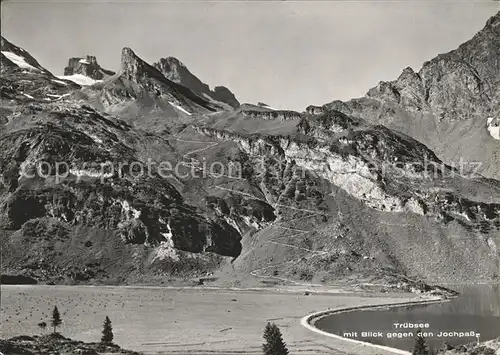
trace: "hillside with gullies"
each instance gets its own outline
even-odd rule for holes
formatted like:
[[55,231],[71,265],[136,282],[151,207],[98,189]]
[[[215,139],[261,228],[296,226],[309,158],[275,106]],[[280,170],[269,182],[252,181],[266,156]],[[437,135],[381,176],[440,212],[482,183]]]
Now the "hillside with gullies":
[[349,115],[363,118],[375,124],[381,124],[404,133],[427,145],[442,159],[448,163],[458,165],[462,161],[468,170],[474,170],[479,166],[479,173],[491,178],[500,179],[500,11],[486,22],[486,26],[472,38],[448,53],[441,54],[423,64],[422,68],[417,72],[411,68],[405,68],[395,81],[381,81],[363,97],[344,102],[336,100],[321,106],[310,106],[307,110],[312,114],[334,109]]
[[[94,57],[71,59],[64,77],[57,77],[42,67],[28,52],[2,38],[2,57],[0,129],[0,212],[2,273],[49,283],[168,284],[203,284],[240,286],[271,285],[347,285],[369,288],[443,292],[428,285],[446,282],[488,282],[500,280],[500,181],[466,173],[448,164],[421,141],[360,115],[347,113],[326,106],[301,113],[288,110],[276,110],[264,104],[233,104],[209,95],[188,69],[171,59],[150,66],[130,48],[123,48],[120,68],[115,74],[101,68]],[[95,81],[92,85],[74,83],[69,76],[83,75]]]

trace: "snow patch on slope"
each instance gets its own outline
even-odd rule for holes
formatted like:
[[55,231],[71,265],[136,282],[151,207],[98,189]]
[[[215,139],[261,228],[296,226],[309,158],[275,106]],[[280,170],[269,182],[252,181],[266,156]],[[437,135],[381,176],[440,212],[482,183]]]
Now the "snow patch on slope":
[[495,139],[500,140],[500,119],[495,119],[491,117],[487,119],[487,126],[491,136]]
[[101,80],[95,80],[91,78],[81,74],[73,74],[75,75],[65,76],[58,76],[59,79],[68,80],[72,81],[82,86],[89,86],[97,83],[103,81]]
[[169,101],[169,104],[181,111],[189,115],[193,115],[192,114],[179,105],[178,105],[173,102]]
[[67,83],[63,81],[59,80],[52,79],[53,82],[67,86]]
[[169,224],[166,224],[167,232],[161,233],[161,234],[165,239],[165,241],[162,241],[155,251],[155,254],[151,262],[152,264],[156,260],[164,260],[165,258],[169,258],[175,261],[179,261],[179,256],[175,248],[174,249],[173,234]]
[[59,100],[63,98],[71,95],[71,93],[67,93],[66,94],[58,95],[52,94],[48,94],[46,95],[55,99],[53,100]]
[[96,143],[102,144],[103,142],[103,140],[96,135],[92,134],[88,132],[85,132],[87,136],[88,136],[93,139]]
[[128,216],[132,216],[132,218],[136,219],[140,217],[141,213],[142,212],[138,210],[134,208],[133,208],[127,200],[121,200],[122,211]]
[[34,67],[26,62],[25,58],[22,57],[11,52],[5,51],[1,51],[2,54],[8,59],[19,67],[23,69],[33,70],[40,71],[40,69]]

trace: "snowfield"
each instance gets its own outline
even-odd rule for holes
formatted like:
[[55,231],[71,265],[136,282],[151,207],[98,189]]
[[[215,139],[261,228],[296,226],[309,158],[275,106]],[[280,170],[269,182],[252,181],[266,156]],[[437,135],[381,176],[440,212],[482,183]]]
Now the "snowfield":
[[22,57],[11,52],[6,51],[2,51],[0,52],[4,55],[11,61],[19,67],[25,69],[40,71],[41,70],[35,67],[34,67],[26,62],[25,58]]
[[55,98],[55,100],[59,100],[63,98],[71,95],[71,93],[68,93],[61,95],[47,94],[47,96]]
[[57,76],[59,79],[68,80],[72,81],[82,86],[89,86],[99,82],[101,82],[101,80],[95,80],[91,78],[81,74],[73,74],[75,75],[65,76]]
[[487,122],[488,126],[488,131],[489,131],[491,136],[495,139],[500,140],[500,119],[496,119],[496,121],[494,118],[490,117]]
[[63,81],[52,79],[53,82],[67,86],[67,83]]
[[173,102],[170,102],[169,100],[169,104],[181,111],[187,114],[187,115],[191,115],[191,113],[186,110],[182,107],[178,105]]

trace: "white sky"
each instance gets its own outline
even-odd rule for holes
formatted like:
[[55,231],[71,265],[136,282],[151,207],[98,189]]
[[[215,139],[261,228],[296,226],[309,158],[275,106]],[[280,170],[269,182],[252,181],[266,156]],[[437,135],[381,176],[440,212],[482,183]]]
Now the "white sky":
[[91,54],[96,56],[102,67],[117,71],[119,67],[121,50],[125,46],[131,47],[140,57],[151,63],[162,57],[175,56],[203,81],[211,86],[224,85],[231,89],[242,103],[262,101],[273,107],[303,110],[308,104],[322,104],[337,99],[346,99],[362,96],[379,81],[395,79],[404,67],[410,66],[418,71],[424,61],[455,48],[483,28],[487,19],[500,10],[500,1],[429,1],[421,0],[405,1],[211,1],[31,1],[15,0],[2,2],[1,25],[2,35],[15,44],[29,51],[42,65],[57,75],[61,75],[69,57]]

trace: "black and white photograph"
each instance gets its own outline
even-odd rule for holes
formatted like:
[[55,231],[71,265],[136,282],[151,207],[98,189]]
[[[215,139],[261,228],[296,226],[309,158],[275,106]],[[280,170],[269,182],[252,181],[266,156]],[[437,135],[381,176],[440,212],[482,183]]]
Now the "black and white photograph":
[[500,355],[500,1],[488,0],[1,0],[0,114],[0,355]]

